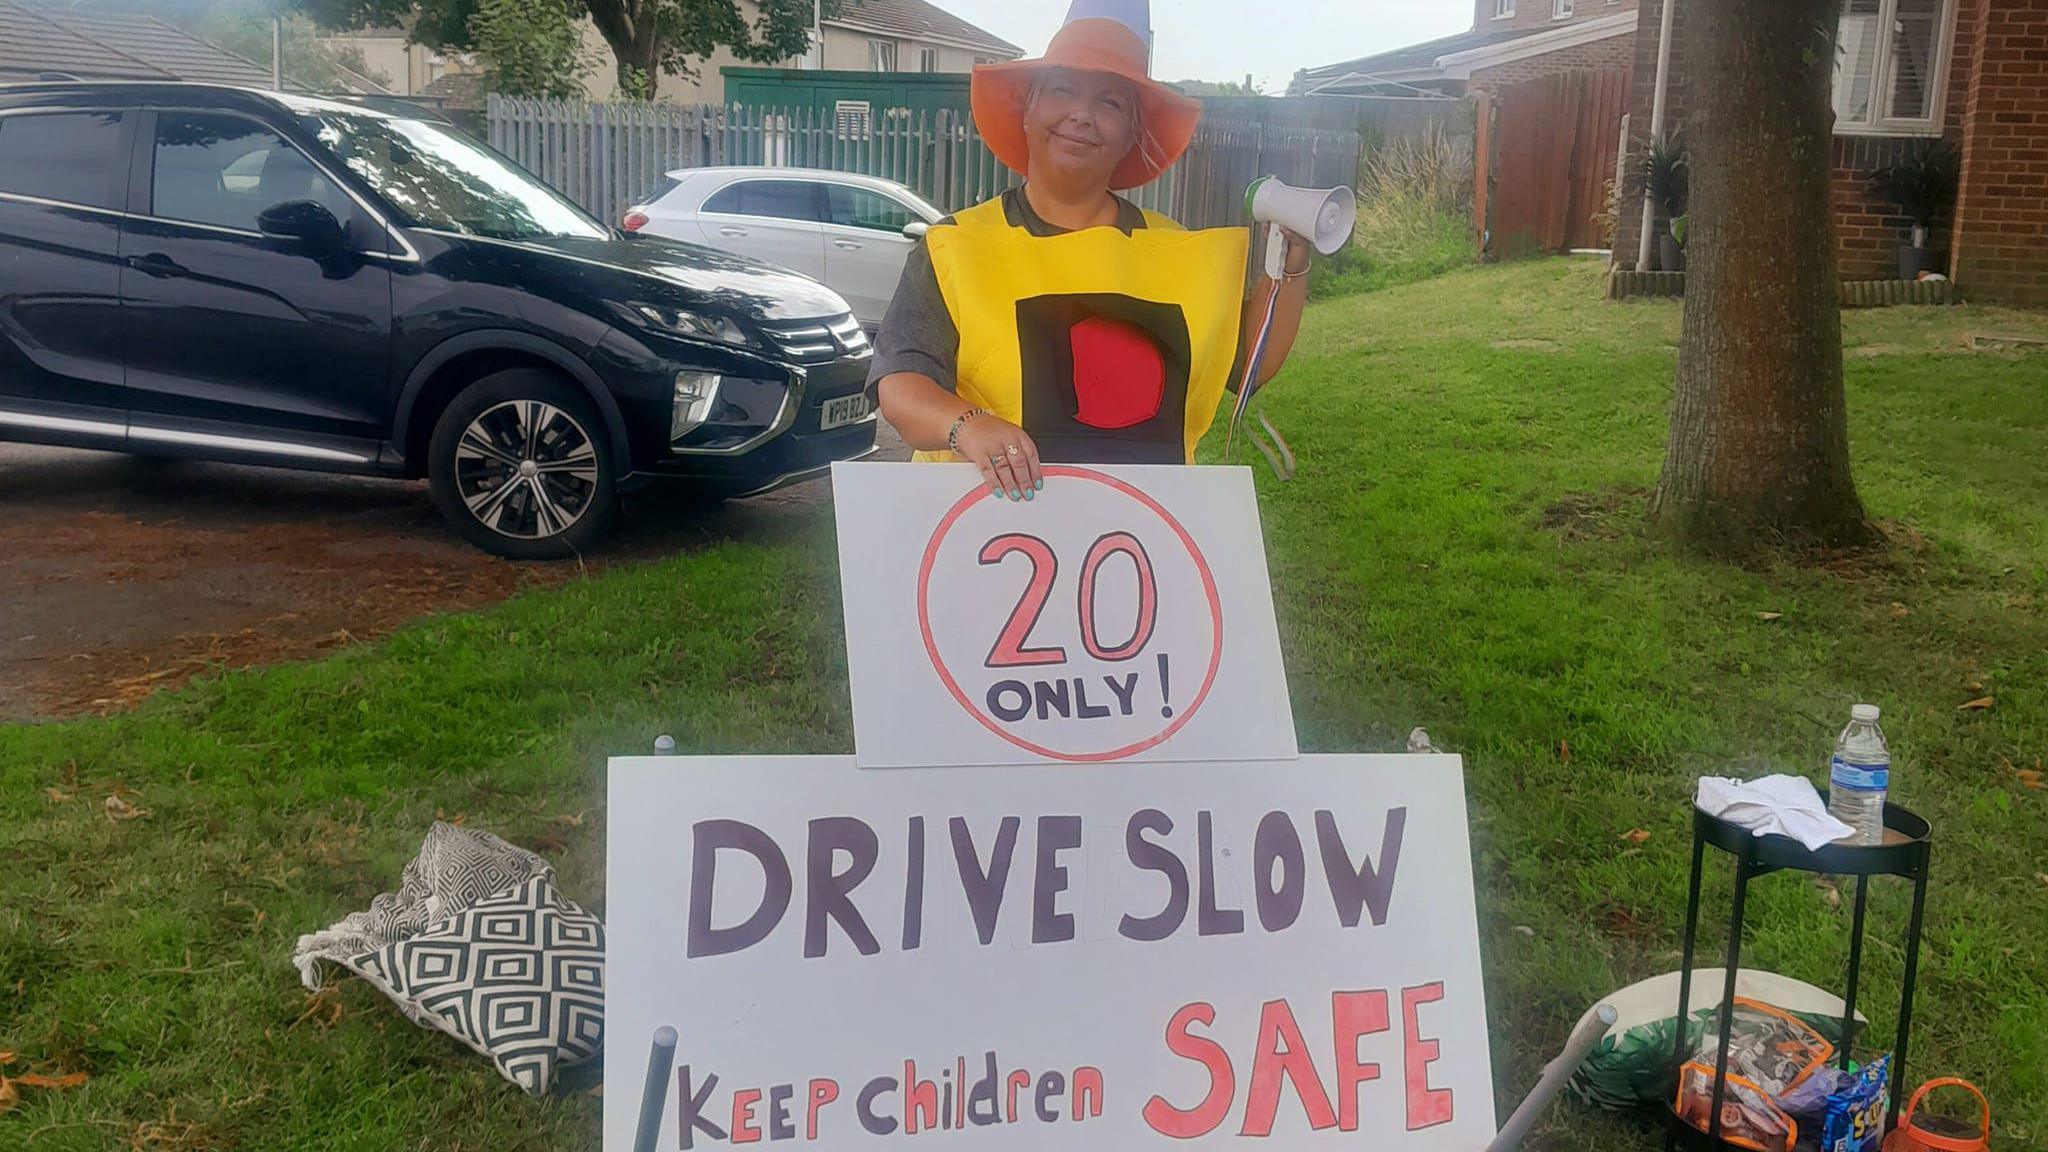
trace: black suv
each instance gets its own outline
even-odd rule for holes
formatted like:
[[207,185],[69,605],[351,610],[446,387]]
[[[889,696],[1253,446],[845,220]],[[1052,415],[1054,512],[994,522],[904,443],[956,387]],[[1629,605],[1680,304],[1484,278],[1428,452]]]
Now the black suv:
[[0,438],[327,470],[428,477],[435,504],[466,539],[505,556],[550,558],[586,547],[605,531],[622,490],[669,477],[716,496],[752,494],[807,478],[874,449],[874,407],[865,380],[872,349],[845,301],[797,274],[705,249],[613,232],[490,149],[432,117],[299,96],[209,86],[75,83],[0,86]]

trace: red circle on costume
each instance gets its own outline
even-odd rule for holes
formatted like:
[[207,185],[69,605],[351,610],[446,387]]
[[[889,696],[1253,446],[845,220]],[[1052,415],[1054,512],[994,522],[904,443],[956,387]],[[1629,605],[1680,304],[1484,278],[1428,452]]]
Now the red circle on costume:
[[1106,430],[1125,429],[1152,419],[1159,413],[1165,393],[1165,364],[1154,337],[1140,327],[1107,316],[1090,316],[1075,323],[1069,333],[1072,362],[1072,378],[1077,408],[1074,418],[1083,425]]
[[918,574],[917,603],[919,626],[926,652],[943,684],[964,709],[985,728],[1014,745],[1046,758],[1077,763],[1091,763],[1123,759],[1156,746],[1176,734],[1196,713],[1208,695],[1219,671],[1223,644],[1223,624],[1220,597],[1212,573],[1198,545],[1182,525],[1156,500],[1128,483],[1098,471],[1067,465],[1045,465],[1042,470],[1046,479],[1065,478],[1104,485],[1140,503],[1159,518],[1181,541],[1200,578],[1212,622],[1212,649],[1200,688],[1185,709],[1178,709],[1163,729],[1150,737],[1102,752],[1063,752],[1046,747],[1008,731],[968,697],[946,665],[935,640],[928,611],[928,593],[931,574],[941,545],[962,515],[980,501],[995,498],[994,491],[980,482],[949,509],[933,532],[922,557]]

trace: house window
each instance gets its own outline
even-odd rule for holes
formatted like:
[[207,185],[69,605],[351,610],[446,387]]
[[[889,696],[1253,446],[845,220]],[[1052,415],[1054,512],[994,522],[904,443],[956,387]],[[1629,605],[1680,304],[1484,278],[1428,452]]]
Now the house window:
[[877,40],[868,40],[869,71],[878,72],[892,72],[896,70],[896,45],[893,41]]
[[935,73],[939,71],[939,52],[937,48],[929,47],[919,48],[919,71],[923,73]]
[[1574,13],[1574,0],[1554,0],[1553,13],[1553,19],[1569,19]]
[[1502,19],[1509,18],[1515,15],[1515,0],[1495,0],[1495,19]]
[[998,58],[990,56],[975,56],[972,63],[977,66],[988,65],[993,65],[999,62]]
[[1839,134],[1938,135],[1948,68],[1948,46],[1953,0],[1843,0],[1838,32],[1832,96]]

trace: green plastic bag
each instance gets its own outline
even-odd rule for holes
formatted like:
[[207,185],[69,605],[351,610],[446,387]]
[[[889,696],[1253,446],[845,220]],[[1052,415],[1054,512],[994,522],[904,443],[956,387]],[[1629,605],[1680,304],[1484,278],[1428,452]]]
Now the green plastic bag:
[[[1680,973],[1673,971],[1624,988],[1601,1001],[1616,1008],[1617,1021],[1572,1076],[1568,1086],[1583,1102],[1612,1110],[1667,1106],[1674,1097],[1678,1064],[1672,1060],[1676,1026],[1676,1007]],[[1745,969],[1738,974],[1736,995],[1777,1006],[1808,1024],[1838,1048],[1845,1041],[1841,1035],[1842,999],[1815,986],[1770,972]],[[1716,1026],[1725,970],[1720,968],[1694,969],[1690,993],[1691,1022],[1687,1027],[1689,1051],[1703,1028]],[[1855,1020],[1859,1028],[1868,1022],[1859,1011]]]

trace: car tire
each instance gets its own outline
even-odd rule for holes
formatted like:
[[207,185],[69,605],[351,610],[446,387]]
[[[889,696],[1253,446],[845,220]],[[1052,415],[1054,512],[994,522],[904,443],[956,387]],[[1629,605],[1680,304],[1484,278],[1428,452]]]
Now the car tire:
[[576,386],[543,369],[518,368],[492,373],[460,392],[439,417],[429,444],[427,465],[431,496],[439,512],[460,535],[481,549],[512,559],[561,559],[586,552],[608,533],[617,509],[613,445],[593,402]]

